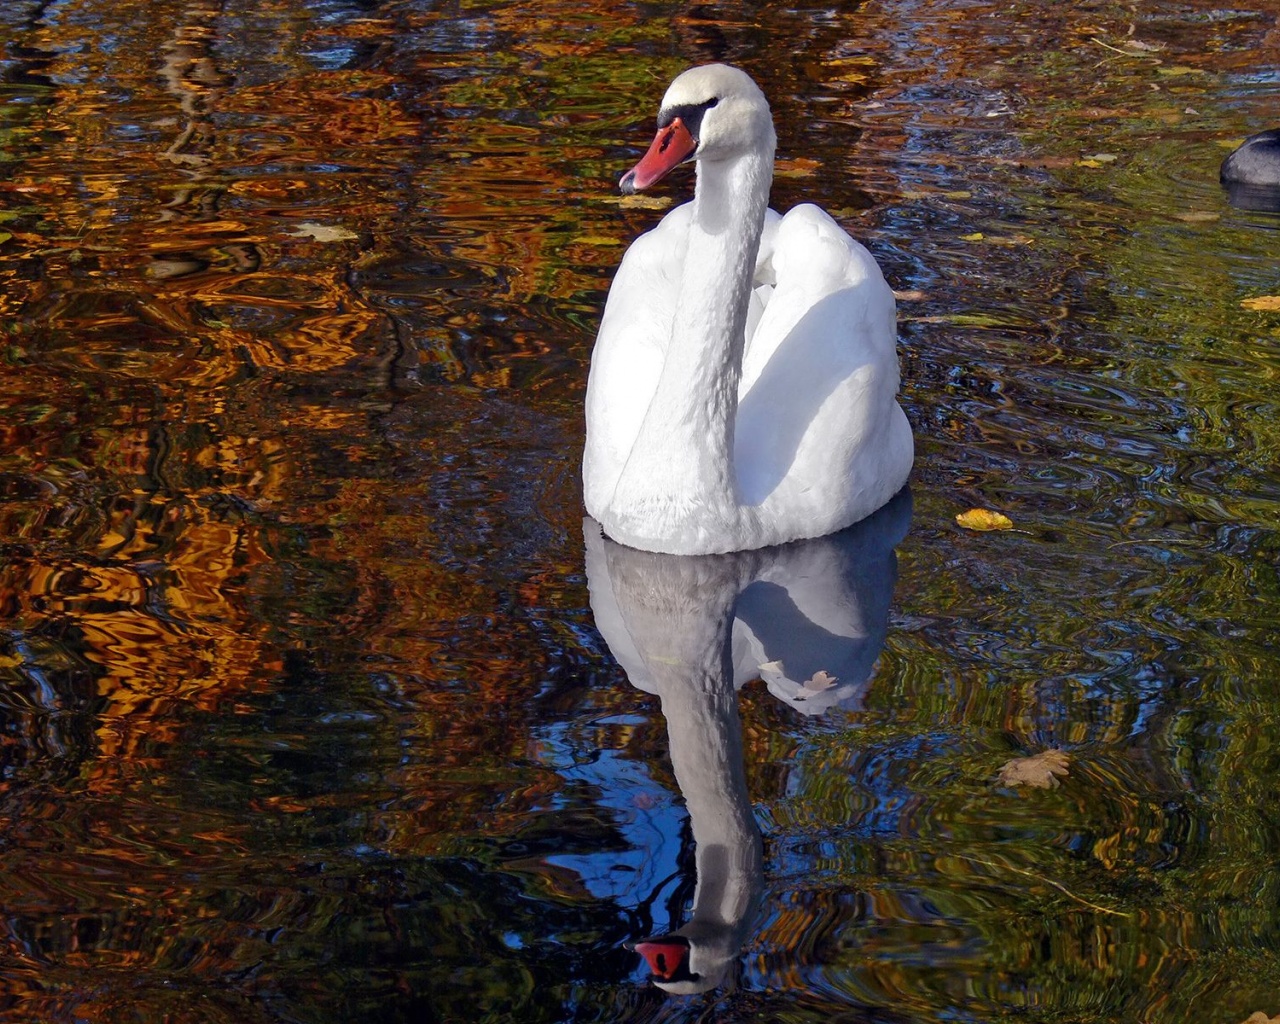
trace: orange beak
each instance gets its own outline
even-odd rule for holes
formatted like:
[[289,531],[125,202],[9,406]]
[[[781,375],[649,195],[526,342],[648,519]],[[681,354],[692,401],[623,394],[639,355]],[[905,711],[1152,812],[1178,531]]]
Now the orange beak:
[[689,948],[687,942],[679,941],[649,940],[635,944],[634,950],[642,955],[646,961],[653,976],[664,981],[671,980],[680,968],[688,954]]
[[627,195],[646,188],[660,180],[673,168],[691,157],[698,144],[678,116],[665,126],[659,129],[649,149],[641,159],[620,181],[620,189]]

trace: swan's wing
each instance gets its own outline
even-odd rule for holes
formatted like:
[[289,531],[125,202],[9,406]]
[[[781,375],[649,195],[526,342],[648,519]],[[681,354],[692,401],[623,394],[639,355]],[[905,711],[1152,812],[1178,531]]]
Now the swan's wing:
[[811,204],[792,209],[779,223],[770,261],[777,282],[744,357],[735,443],[735,465],[744,502],[757,507],[763,515],[813,522],[814,535],[848,524],[874,511],[902,487],[913,459],[910,428],[895,399],[898,386],[895,300],[873,257],[827,214]]
[[586,396],[586,442],[583,468],[586,509],[595,516],[611,497],[657,384],[671,332],[687,241],[691,203],[669,212],[655,228],[637,238],[626,252],[610,288],[593,352]]
[[[896,378],[896,311],[894,298],[873,256],[824,211],[811,204],[800,205],[765,226],[755,285],[773,285],[766,309],[744,360],[741,392],[747,393],[771,358],[807,316],[802,330],[829,338],[834,354],[854,346],[861,349],[876,348],[891,355]],[[838,299],[837,304],[827,303],[819,318],[810,316],[818,305],[830,297]]]

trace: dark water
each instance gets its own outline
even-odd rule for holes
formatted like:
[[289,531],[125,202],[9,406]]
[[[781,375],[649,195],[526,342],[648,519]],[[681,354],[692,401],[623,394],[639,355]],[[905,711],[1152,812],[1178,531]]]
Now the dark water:
[[[1280,292],[1280,219],[1227,202],[1216,169],[1233,142],[1278,120],[1280,29],[1271,0],[1001,5],[963,0],[827,5],[430,3],[426,0],[13,0],[0,6],[0,539],[0,1018],[47,1022],[610,1021],[1239,1021],[1280,1012],[1279,473],[1280,314],[1241,303]],[[904,400],[918,443],[911,493],[850,534],[777,553],[672,561],[604,545],[582,522],[578,476],[583,388],[598,309],[623,247],[661,211],[618,199],[612,185],[644,143],[664,84],[686,65],[714,58],[746,65],[773,100],[782,150],[774,206],[816,197],[874,250],[899,293]],[[660,985],[630,943],[676,930],[695,979]],[[1063,750],[1067,773],[1046,790],[998,781],[1004,763]],[[969,533],[953,517],[972,506],[1004,511],[1014,530]]]

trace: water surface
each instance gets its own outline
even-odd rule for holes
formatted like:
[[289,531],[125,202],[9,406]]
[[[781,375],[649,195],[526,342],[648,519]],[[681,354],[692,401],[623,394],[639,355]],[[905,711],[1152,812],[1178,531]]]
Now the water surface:
[[[1276,292],[1280,219],[1230,205],[1215,176],[1232,143],[1273,122],[1280,92],[1280,29],[1271,1],[1051,5],[954,0],[776,5],[430,3],[426,0],[19,0],[0,6],[0,724],[0,1018],[44,1022],[609,1021],[1235,1021],[1280,1013],[1277,619],[1280,316],[1241,303]],[[613,184],[644,147],[666,81],[691,63],[724,59],[748,67],[772,99],[781,143],[774,206],[817,198],[874,251],[899,294],[903,403],[917,435],[912,492],[854,533],[796,552],[674,564],[605,546],[583,522],[578,481],[583,387],[600,303],[625,244],[661,216],[660,202],[622,202]],[[698,951],[701,983],[665,984],[627,944],[706,922],[715,890],[722,910]],[[1069,758],[1056,789],[1001,785],[1001,765],[1056,748]],[[696,685],[651,671],[674,643],[704,668]],[[1004,511],[1013,531],[963,532],[953,516],[973,506]],[[687,177],[658,189],[661,202],[688,194]]]

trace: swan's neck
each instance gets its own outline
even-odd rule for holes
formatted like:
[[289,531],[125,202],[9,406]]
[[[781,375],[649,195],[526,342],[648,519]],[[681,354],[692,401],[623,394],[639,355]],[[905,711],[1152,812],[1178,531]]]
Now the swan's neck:
[[747,789],[737,696],[721,665],[714,674],[663,688],[661,698],[669,736],[672,766],[689,814],[695,847],[697,881],[691,917],[680,930],[691,939],[710,944],[704,954],[731,957],[737,950],[761,882],[762,844]]
[[710,962],[724,963],[736,955],[762,882],[762,841],[748,793],[737,695],[734,689],[731,644],[734,610],[742,579],[734,577],[744,563],[678,559],[683,563],[664,576],[652,575],[625,589],[621,602],[629,629],[644,659],[654,691],[658,694],[666,723],[672,767],[690,819],[695,849],[697,883],[691,917],[678,931],[699,947],[694,954],[704,972]]
[[[730,159],[698,162],[696,192],[673,327],[660,379],[615,492],[616,521],[609,524],[610,533],[621,542],[644,539],[644,546],[679,553],[691,550],[701,532],[735,530],[744,511],[738,498],[733,468],[734,433],[745,328],[755,266],[772,177],[773,138],[757,150]],[[638,529],[628,537],[632,520]],[[663,536],[655,539],[654,523]]]

